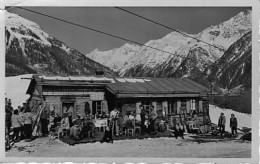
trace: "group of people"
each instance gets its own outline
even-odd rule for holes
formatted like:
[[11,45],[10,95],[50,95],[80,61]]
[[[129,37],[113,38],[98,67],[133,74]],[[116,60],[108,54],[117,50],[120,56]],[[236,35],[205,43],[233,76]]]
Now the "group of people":
[[24,103],[23,106],[18,106],[17,109],[13,109],[10,104],[7,104],[5,108],[6,120],[5,118],[6,124],[6,132],[9,136],[11,128],[12,127],[13,129],[13,138],[15,142],[17,142],[24,139],[29,142],[32,138],[32,126],[34,119],[33,121],[33,116],[28,106]]
[[[95,136],[95,125],[92,117],[89,112],[83,117],[78,114],[73,121],[72,116],[72,112],[69,110],[63,111],[63,118],[57,112],[56,114],[54,108],[49,106],[45,103],[42,107],[42,112],[40,116],[40,124],[42,136],[47,136],[51,134],[56,131],[59,126],[58,132],[64,135],[65,133],[74,139],[78,139],[86,137],[86,136],[93,137]],[[141,136],[148,132],[150,134],[160,129],[164,128],[165,120],[161,119],[158,119],[158,115],[152,104],[150,107],[150,111],[147,111],[141,104],[137,113],[135,115],[132,111],[128,111],[124,117],[122,111],[115,107],[110,113],[108,118],[105,113],[102,113],[99,118],[106,118],[108,119],[108,125],[106,128],[104,136],[101,142],[111,142],[113,133],[116,137],[117,136],[122,134],[124,130],[126,130],[135,126],[141,126]],[[9,103],[7,104],[5,109],[6,113],[6,125],[7,133],[10,134],[10,129],[12,126],[14,134],[13,140],[18,141],[25,139],[29,142],[32,138],[32,126],[35,121],[29,107],[24,103],[23,106],[19,106],[14,110]],[[185,130],[185,125],[180,123],[176,123],[174,127],[174,134],[176,138],[179,136],[184,139],[183,134]],[[219,132],[222,136],[225,131],[226,119],[223,112],[221,114],[218,121]],[[230,122],[230,126],[232,135],[237,135],[237,120],[234,114],[231,114]],[[198,120],[195,113],[194,118],[194,122],[198,125]]]
[[127,129],[132,128],[135,126],[141,126],[141,135],[145,134],[146,132],[150,133],[154,132],[158,130],[160,126],[160,124],[162,121],[162,125],[164,125],[165,121],[163,120],[160,121],[160,122],[156,122],[156,120],[158,116],[155,109],[154,111],[154,105],[151,105],[150,113],[146,110],[145,110],[143,105],[140,105],[139,107],[140,109],[138,113],[134,114],[133,111],[128,111],[124,117],[123,118],[122,112],[117,109],[119,108],[113,108],[115,109],[111,111],[109,117],[109,123],[110,129],[114,129],[113,135],[114,133],[116,136],[121,135],[124,130]]
[[[218,124],[220,135],[223,136],[223,134],[225,131],[226,122],[226,118],[224,114],[225,113],[221,113],[219,118],[218,120]],[[232,136],[238,135],[237,134],[237,125],[238,127],[237,119],[234,114],[231,114],[230,123],[231,132]]]
[[71,138],[77,140],[87,137],[95,137],[95,125],[92,116],[88,113],[83,117],[79,114],[77,114],[75,119],[70,122],[69,120],[69,116],[66,112],[65,114],[64,112],[63,117],[60,123],[59,133],[61,133],[61,136],[65,135],[66,132],[70,137]]

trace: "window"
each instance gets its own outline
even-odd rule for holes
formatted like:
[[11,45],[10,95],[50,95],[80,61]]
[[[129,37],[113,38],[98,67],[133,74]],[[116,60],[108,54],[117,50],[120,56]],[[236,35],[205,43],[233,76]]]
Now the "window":
[[93,101],[92,104],[92,113],[93,115],[97,114],[101,114],[102,110],[101,112],[101,101]]
[[186,100],[181,100],[181,106],[180,111],[182,114],[187,113],[187,104]]
[[186,102],[187,101],[183,100],[181,102],[181,107],[186,108]]
[[168,114],[177,114],[177,101],[168,101]]

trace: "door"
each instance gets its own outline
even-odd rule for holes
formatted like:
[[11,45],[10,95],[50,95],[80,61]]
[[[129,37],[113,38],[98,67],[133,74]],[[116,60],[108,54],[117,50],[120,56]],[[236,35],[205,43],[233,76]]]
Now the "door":
[[62,103],[62,107],[63,111],[62,109],[62,114],[67,113],[70,115],[71,113],[73,117],[75,115],[74,104],[75,103],[66,103],[64,102]]

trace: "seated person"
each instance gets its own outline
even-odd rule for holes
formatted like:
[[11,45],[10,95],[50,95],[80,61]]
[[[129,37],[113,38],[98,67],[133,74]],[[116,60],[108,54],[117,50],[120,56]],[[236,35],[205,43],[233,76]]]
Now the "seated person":
[[180,123],[176,123],[174,131],[175,138],[177,139],[179,135],[182,139],[184,139],[183,132],[184,134],[184,128],[182,124]]
[[194,117],[190,120],[194,121],[195,127],[198,128],[199,128],[199,118],[197,114],[196,113],[192,116]]
[[62,118],[60,116],[57,112],[56,115],[54,118],[54,127],[56,128],[59,124],[60,123]]
[[129,111],[128,113],[127,111],[127,115],[125,115],[125,117],[123,119],[123,127],[126,129],[134,127],[133,126],[133,122],[134,118]]
[[69,114],[65,113],[63,115],[63,120],[62,118],[60,125],[61,123],[60,127],[59,132],[63,132],[62,133],[65,131],[70,129],[70,127],[68,115]]
[[[91,116],[90,115],[86,115],[85,119],[83,123],[82,128],[80,135],[80,137],[84,138],[88,136],[89,137],[95,137],[95,125],[93,121]],[[90,135],[92,136],[89,136]]]
[[70,129],[70,136],[76,139],[79,139],[79,136],[81,129],[82,124],[80,115],[77,115],[77,118],[73,121],[73,125]]
[[129,120],[133,121],[132,120],[134,119],[134,115],[133,117],[130,112],[127,112],[127,113],[124,118],[123,121],[124,122],[125,122]]
[[161,119],[159,123],[159,131],[162,132],[166,129],[166,124],[164,119]]
[[110,142],[113,143],[112,134],[112,130],[108,127],[110,126],[107,126],[103,137],[101,141],[101,143],[105,142],[110,143]]

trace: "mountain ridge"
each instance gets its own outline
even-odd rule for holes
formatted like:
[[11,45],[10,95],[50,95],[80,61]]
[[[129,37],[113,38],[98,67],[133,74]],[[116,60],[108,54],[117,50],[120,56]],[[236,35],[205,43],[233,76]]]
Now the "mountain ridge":
[[109,68],[98,63],[88,58],[84,55],[79,52],[75,49],[71,48],[64,43],[51,36],[42,30],[39,25],[33,22],[23,18],[16,14],[5,12],[5,32],[6,54],[6,76],[33,73],[60,75],[85,75],[94,74],[98,71],[102,71],[106,75],[116,75],[116,73]]
[[[181,34],[174,32],[172,32],[160,39],[148,41],[145,45],[160,49],[182,57],[171,57],[175,55],[168,54],[148,48],[144,46],[140,46],[139,50],[131,50],[131,57],[123,58],[119,58],[121,59],[120,63],[118,60],[114,62],[112,60],[114,56],[120,56],[120,54],[114,53],[107,53],[108,51],[101,52],[99,51],[92,52],[85,55],[96,61],[107,66],[116,71],[122,76],[150,76],[157,77],[159,76],[170,77],[174,75],[174,73],[185,59],[190,53],[197,53],[192,51],[194,50],[200,52],[206,52],[203,54],[209,58],[201,62],[195,61],[202,66],[204,61],[208,64],[212,64],[222,56],[224,52],[211,46],[205,44],[194,39],[189,38],[185,37]],[[251,30],[251,9],[240,13],[226,21],[214,26],[209,27],[197,34],[193,34],[191,35],[199,39],[204,40],[212,44],[221,48],[226,49],[243,35],[247,32]],[[102,55],[106,56],[110,56],[111,60],[102,60]],[[163,71],[163,69],[167,69],[168,73],[161,74]],[[203,72],[205,68],[202,68],[200,65],[199,70]],[[117,52],[120,52],[121,47],[117,49]],[[183,74],[183,76],[187,76],[189,74]],[[117,68],[112,66],[117,65]],[[160,68],[162,70],[157,70]]]

